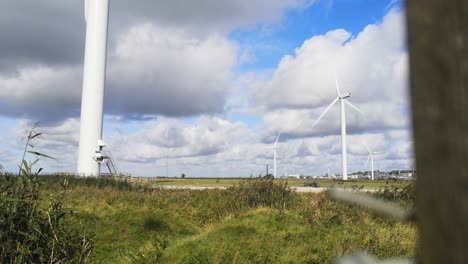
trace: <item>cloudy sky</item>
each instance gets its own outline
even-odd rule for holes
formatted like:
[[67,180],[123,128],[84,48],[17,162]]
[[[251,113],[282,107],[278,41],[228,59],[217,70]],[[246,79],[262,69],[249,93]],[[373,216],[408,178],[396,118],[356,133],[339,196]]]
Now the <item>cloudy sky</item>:
[[[338,76],[341,90],[352,94],[349,100],[363,111],[363,115],[347,107],[349,172],[366,170],[367,144],[372,150],[384,153],[375,157],[375,167],[380,170],[411,169],[413,161],[408,92],[408,57],[406,44],[403,3],[393,0],[203,0],[197,1],[111,0],[105,100],[104,139],[122,172],[145,176],[166,175],[166,167],[170,176],[181,175],[209,177],[248,176],[264,173],[265,163],[272,165],[272,150],[268,149],[280,131],[278,174],[324,175],[327,171],[341,173],[340,118],[339,104],[335,105],[315,127],[311,125],[336,96],[334,76]],[[22,154],[24,130],[39,121],[45,138],[36,142],[36,149],[58,159],[39,161],[46,172],[76,172],[85,37],[84,4],[82,0],[2,0],[0,5],[0,163],[9,171],[15,171]]]

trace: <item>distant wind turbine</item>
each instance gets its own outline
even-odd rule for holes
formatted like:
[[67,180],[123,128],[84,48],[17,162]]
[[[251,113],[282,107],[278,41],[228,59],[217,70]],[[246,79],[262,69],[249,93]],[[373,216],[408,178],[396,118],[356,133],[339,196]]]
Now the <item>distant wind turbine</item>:
[[365,165],[366,168],[369,161],[370,159],[371,161],[371,180],[374,180],[374,155],[379,154],[381,154],[381,152],[375,152],[371,151],[369,147],[368,147],[366,143],[366,147],[368,151],[368,154],[369,152],[368,158]]
[[319,121],[334,104],[339,100],[341,104],[341,126],[342,160],[342,180],[348,180],[347,173],[347,160],[346,139],[346,123],[345,108],[345,104],[346,104],[357,111],[362,114],[362,111],[345,99],[350,97],[352,93],[341,94],[338,81],[335,77],[335,79],[337,96],[313,124],[312,127],[314,127]]
[[273,149],[273,177],[276,178],[277,176],[277,165],[276,167],[277,161],[277,143],[281,134],[282,133],[279,133],[273,146],[274,147],[267,147],[265,148],[272,149]]

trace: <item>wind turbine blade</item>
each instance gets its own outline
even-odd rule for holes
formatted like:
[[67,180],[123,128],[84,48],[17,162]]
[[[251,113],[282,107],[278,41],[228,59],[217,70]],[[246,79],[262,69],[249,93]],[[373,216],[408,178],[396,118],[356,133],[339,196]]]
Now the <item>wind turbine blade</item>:
[[275,147],[281,134],[281,132],[280,132],[277,137],[275,143]]
[[372,152],[372,154],[383,154],[383,152]]
[[364,114],[361,110],[351,103],[349,101],[345,100],[344,101],[347,105],[351,107],[357,111],[362,114]]
[[338,97],[342,96],[341,95],[339,87],[339,82],[336,76],[336,73],[335,75],[335,83],[337,94]]
[[85,22],[87,22],[88,9],[89,7],[88,0],[84,0],[84,10]]
[[366,168],[371,157],[371,153],[370,155],[369,153],[368,158],[365,164],[365,166]]
[[372,153],[372,152],[368,146],[366,142],[365,144],[367,151],[368,149],[369,154]]
[[312,127],[314,127],[318,122],[326,113],[339,99],[339,97],[336,97],[331,103],[325,110],[317,119],[313,124]]

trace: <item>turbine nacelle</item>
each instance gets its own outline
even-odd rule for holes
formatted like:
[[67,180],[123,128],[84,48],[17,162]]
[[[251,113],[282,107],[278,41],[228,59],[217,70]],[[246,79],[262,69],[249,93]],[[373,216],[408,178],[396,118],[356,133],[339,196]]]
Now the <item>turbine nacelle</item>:
[[345,99],[350,97],[351,95],[351,93],[347,92],[349,93],[347,93],[342,96],[337,96],[341,99]]
[[371,156],[379,154],[384,154],[381,152],[372,151],[366,143],[365,145],[367,150],[369,154],[369,156]]

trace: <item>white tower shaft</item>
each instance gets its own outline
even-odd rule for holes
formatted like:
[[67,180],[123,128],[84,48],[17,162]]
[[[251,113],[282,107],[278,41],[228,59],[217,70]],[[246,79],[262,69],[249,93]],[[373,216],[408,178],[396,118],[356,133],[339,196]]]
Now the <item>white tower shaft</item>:
[[274,152],[274,156],[273,167],[274,165],[273,172],[273,177],[276,178],[277,176],[277,169],[276,165],[277,159],[277,154],[276,147],[275,145]]
[[346,121],[345,108],[345,104],[348,104],[349,106],[362,114],[361,110],[360,110],[355,106],[345,99],[350,97],[351,93],[341,94],[339,87],[338,81],[339,80],[335,79],[337,96],[324,111],[316,120],[312,125],[313,128],[321,119],[334,104],[339,100],[341,104],[341,132],[342,154],[342,180],[348,180],[347,169],[347,157],[346,128]]
[[341,132],[342,152],[342,180],[346,180],[348,179],[347,174],[347,158],[346,139],[346,125],[345,106],[345,99],[340,99],[341,107]]
[[103,113],[103,106],[106,64],[107,33],[108,25],[108,20],[109,0],[94,0],[90,1],[86,1],[86,35],[83,82],[81,111],[80,132],[79,152],[78,161],[78,173],[85,176],[98,176],[100,171],[100,166],[94,158],[96,153],[99,149],[98,142],[102,137]]
[[371,180],[374,180],[374,164],[373,159],[373,155],[371,152],[370,156],[371,160]]

